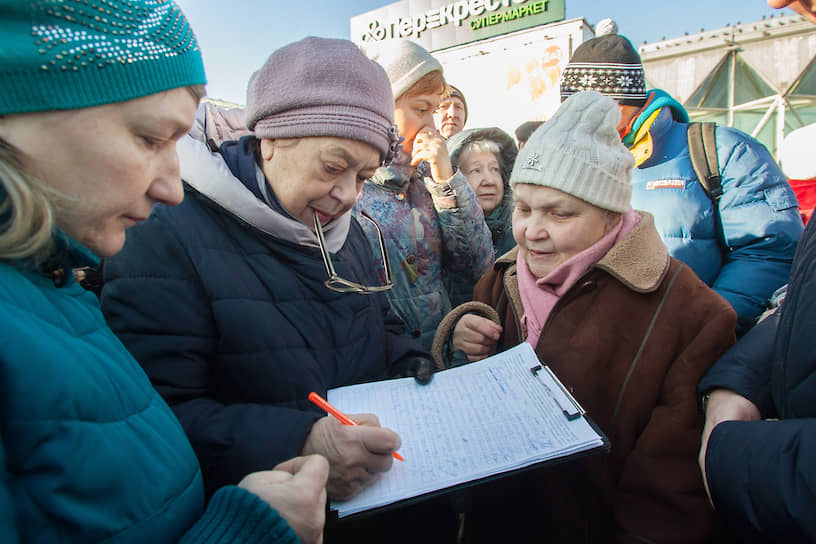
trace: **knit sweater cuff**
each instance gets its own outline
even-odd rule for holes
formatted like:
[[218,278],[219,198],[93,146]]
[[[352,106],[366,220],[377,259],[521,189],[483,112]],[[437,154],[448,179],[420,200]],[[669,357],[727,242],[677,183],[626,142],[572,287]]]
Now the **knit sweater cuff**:
[[190,528],[181,541],[183,543],[206,543],[225,544],[239,542],[247,544],[261,543],[266,544],[299,544],[299,539],[283,517],[266,503],[255,495],[237,486],[225,486],[217,491],[212,497],[203,515],[194,526]]

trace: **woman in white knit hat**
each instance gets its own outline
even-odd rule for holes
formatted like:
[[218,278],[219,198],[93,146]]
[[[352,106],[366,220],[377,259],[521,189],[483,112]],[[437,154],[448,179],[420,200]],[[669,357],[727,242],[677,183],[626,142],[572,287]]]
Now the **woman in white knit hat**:
[[[433,115],[446,89],[441,64],[422,47],[408,40],[400,40],[369,51],[369,56],[383,66],[388,75],[395,100],[394,118],[403,141],[402,149],[390,166],[381,168],[364,185],[354,209],[355,214],[367,213],[375,219],[382,229],[393,266],[393,289],[387,294],[392,307],[424,347],[429,348],[440,320],[451,308],[450,293],[462,291],[461,285],[471,286],[493,262],[494,256],[491,234],[476,196],[463,174],[452,168],[445,140],[435,128]],[[378,234],[370,224],[362,223],[373,248],[379,247]]]
[[[614,101],[595,92],[582,92],[565,101],[550,121],[537,130],[518,156],[511,178],[514,198],[513,229],[518,248],[500,259],[475,287],[474,302],[460,306],[447,317],[436,341],[441,345],[447,341],[453,323],[452,350],[461,349],[472,362],[525,341],[532,345],[542,362],[547,362],[612,442],[610,451],[553,468],[504,479],[476,493],[468,527],[474,542],[527,541],[546,534],[549,542],[708,542],[716,515],[708,503],[696,463],[702,425],[694,390],[701,376],[734,341],[735,311],[688,268],[670,256],[655,229],[651,215],[630,208],[630,175],[634,160],[617,135],[620,112]],[[481,316],[498,313],[497,323]]]

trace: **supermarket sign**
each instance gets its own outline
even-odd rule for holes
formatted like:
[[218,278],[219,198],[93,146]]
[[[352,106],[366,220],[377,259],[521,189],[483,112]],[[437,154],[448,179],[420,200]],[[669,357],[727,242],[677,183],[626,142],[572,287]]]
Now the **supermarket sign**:
[[442,3],[428,0],[405,0],[351,18],[351,39],[360,45],[398,39],[410,39],[433,51],[467,43],[565,19],[565,0],[462,0]]

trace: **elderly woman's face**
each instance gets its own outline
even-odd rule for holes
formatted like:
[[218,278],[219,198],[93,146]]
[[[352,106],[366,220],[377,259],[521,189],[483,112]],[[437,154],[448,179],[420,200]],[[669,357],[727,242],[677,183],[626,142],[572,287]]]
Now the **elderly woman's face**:
[[465,151],[459,162],[459,167],[476,194],[477,199],[486,217],[500,204],[504,195],[504,188],[498,157],[492,151]]
[[519,183],[513,188],[514,208],[512,221],[513,233],[521,255],[536,278],[545,277],[559,265],[593,245],[617,222],[618,217],[577,198],[555,189],[531,184]]
[[380,163],[379,152],[371,145],[354,140],[334,137],[310,137],[297,139],[265,139],[260,142],[264,173],[279,202],[290,214],[309,227],[313,227],[313,219],[315,212],[324,226],[351,209],[365,181],[374,175]]
[[11,115],[0,118],[0,136],[23,153],[26,169],[64,196],[55,207],[57,227],[102,257],[114,255],[123,247],[126,228],[146,219],[155,203],[178,204],[183,198],[176,147],[176,141],[189,130],[194,119],[197,103],[188,89],[180,88],[124,102],[74,110]]

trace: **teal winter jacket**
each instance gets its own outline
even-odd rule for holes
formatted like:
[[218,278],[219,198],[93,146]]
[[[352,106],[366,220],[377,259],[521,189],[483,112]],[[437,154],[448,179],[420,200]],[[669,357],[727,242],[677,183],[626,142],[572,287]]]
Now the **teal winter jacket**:
[[0,262],[0,517],[0,543],[68,543],[259,542],[297,542],[297,537],[281,516],[257,497],[238,487],[222,488],[205,510],[201,474],[193,451],[176,417],[153,388],[141,368],[106,325],[95,296],[73,281],[71,267],[89,263],[90,253],[61,236],[61,258],[49,263],[50,276],[17,262]]

